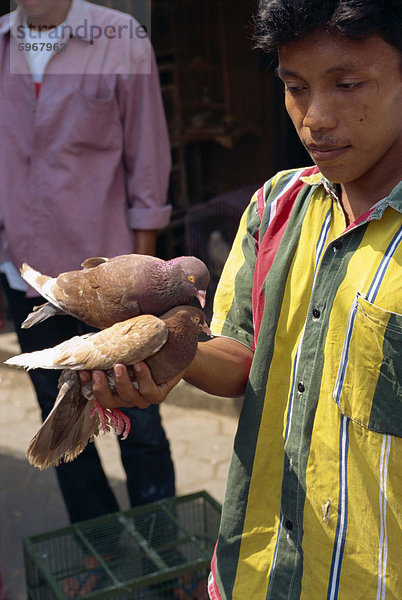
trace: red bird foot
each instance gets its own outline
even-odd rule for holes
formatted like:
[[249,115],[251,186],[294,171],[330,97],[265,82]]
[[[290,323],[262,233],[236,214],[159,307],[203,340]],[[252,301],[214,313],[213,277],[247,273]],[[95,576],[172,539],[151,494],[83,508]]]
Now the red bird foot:
[[101,421],[102,428],[105,434],[106,434],[109,429],[112,429],[116,435],[122,435],[122,441],[128,438],[131,426],[129,417],[118,408],[108,409],[103,409],[95,398],[91,398],[95,408],[91,412],[91,417],[96,414],[98,414]]

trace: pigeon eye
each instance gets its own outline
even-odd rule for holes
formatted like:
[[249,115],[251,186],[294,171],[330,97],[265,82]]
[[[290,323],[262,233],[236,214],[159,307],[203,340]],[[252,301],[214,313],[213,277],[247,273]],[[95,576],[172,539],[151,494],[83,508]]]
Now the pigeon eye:
[[199,323],[200,322],[200,318],[197,316],[196,315],[194,319],[195,323]]
[[195,281],[195,277],[193,275],[189,275],[191,276],[188,276],[188,280],[192,283],[196,282]]

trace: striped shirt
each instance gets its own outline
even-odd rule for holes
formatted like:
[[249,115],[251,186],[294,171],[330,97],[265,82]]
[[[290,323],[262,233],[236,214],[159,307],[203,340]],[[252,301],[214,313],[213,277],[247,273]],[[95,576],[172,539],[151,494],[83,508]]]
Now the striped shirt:
[[400,600],[402,593],[401,573],[402,523],[402,366],[401,355],[402,329],[402,184],[348,227],[334,186],[315,167],[278,173],[255,194],[244,214],[216,294],[212,327],[214,334],[232,338],[255,350],[232,458],[220,530],[209,585],[210,598],[243,600]]

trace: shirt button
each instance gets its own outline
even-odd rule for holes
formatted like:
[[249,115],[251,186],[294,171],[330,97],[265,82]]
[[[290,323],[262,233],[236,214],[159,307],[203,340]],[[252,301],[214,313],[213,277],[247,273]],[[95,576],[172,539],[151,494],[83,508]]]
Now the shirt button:
[[291,531],[293,529],[293,525],[292,521],[288,520],[286,520],[285,525],[286,529],[289,531]]
[[315,308],[314,308],[312,312],[314,318],[318,319],[320,317],[320,313],[321,314],[319,309]]
[[297,387],[299,392],[302,393],[305,391],[305,387],[303,383],[303,382],[299,381],[301,382],[299,382]]

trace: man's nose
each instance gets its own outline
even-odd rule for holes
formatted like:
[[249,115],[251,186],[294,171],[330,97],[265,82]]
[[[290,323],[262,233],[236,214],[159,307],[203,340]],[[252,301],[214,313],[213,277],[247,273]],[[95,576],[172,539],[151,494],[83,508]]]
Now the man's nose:
[[337,122],[334,112],[331,109],[331,105],[327,97],[323,95],[316,95],[311,97],[303,120],[304,127],[308,128],[312,131],[318,131],[322,129],[335,129]]

